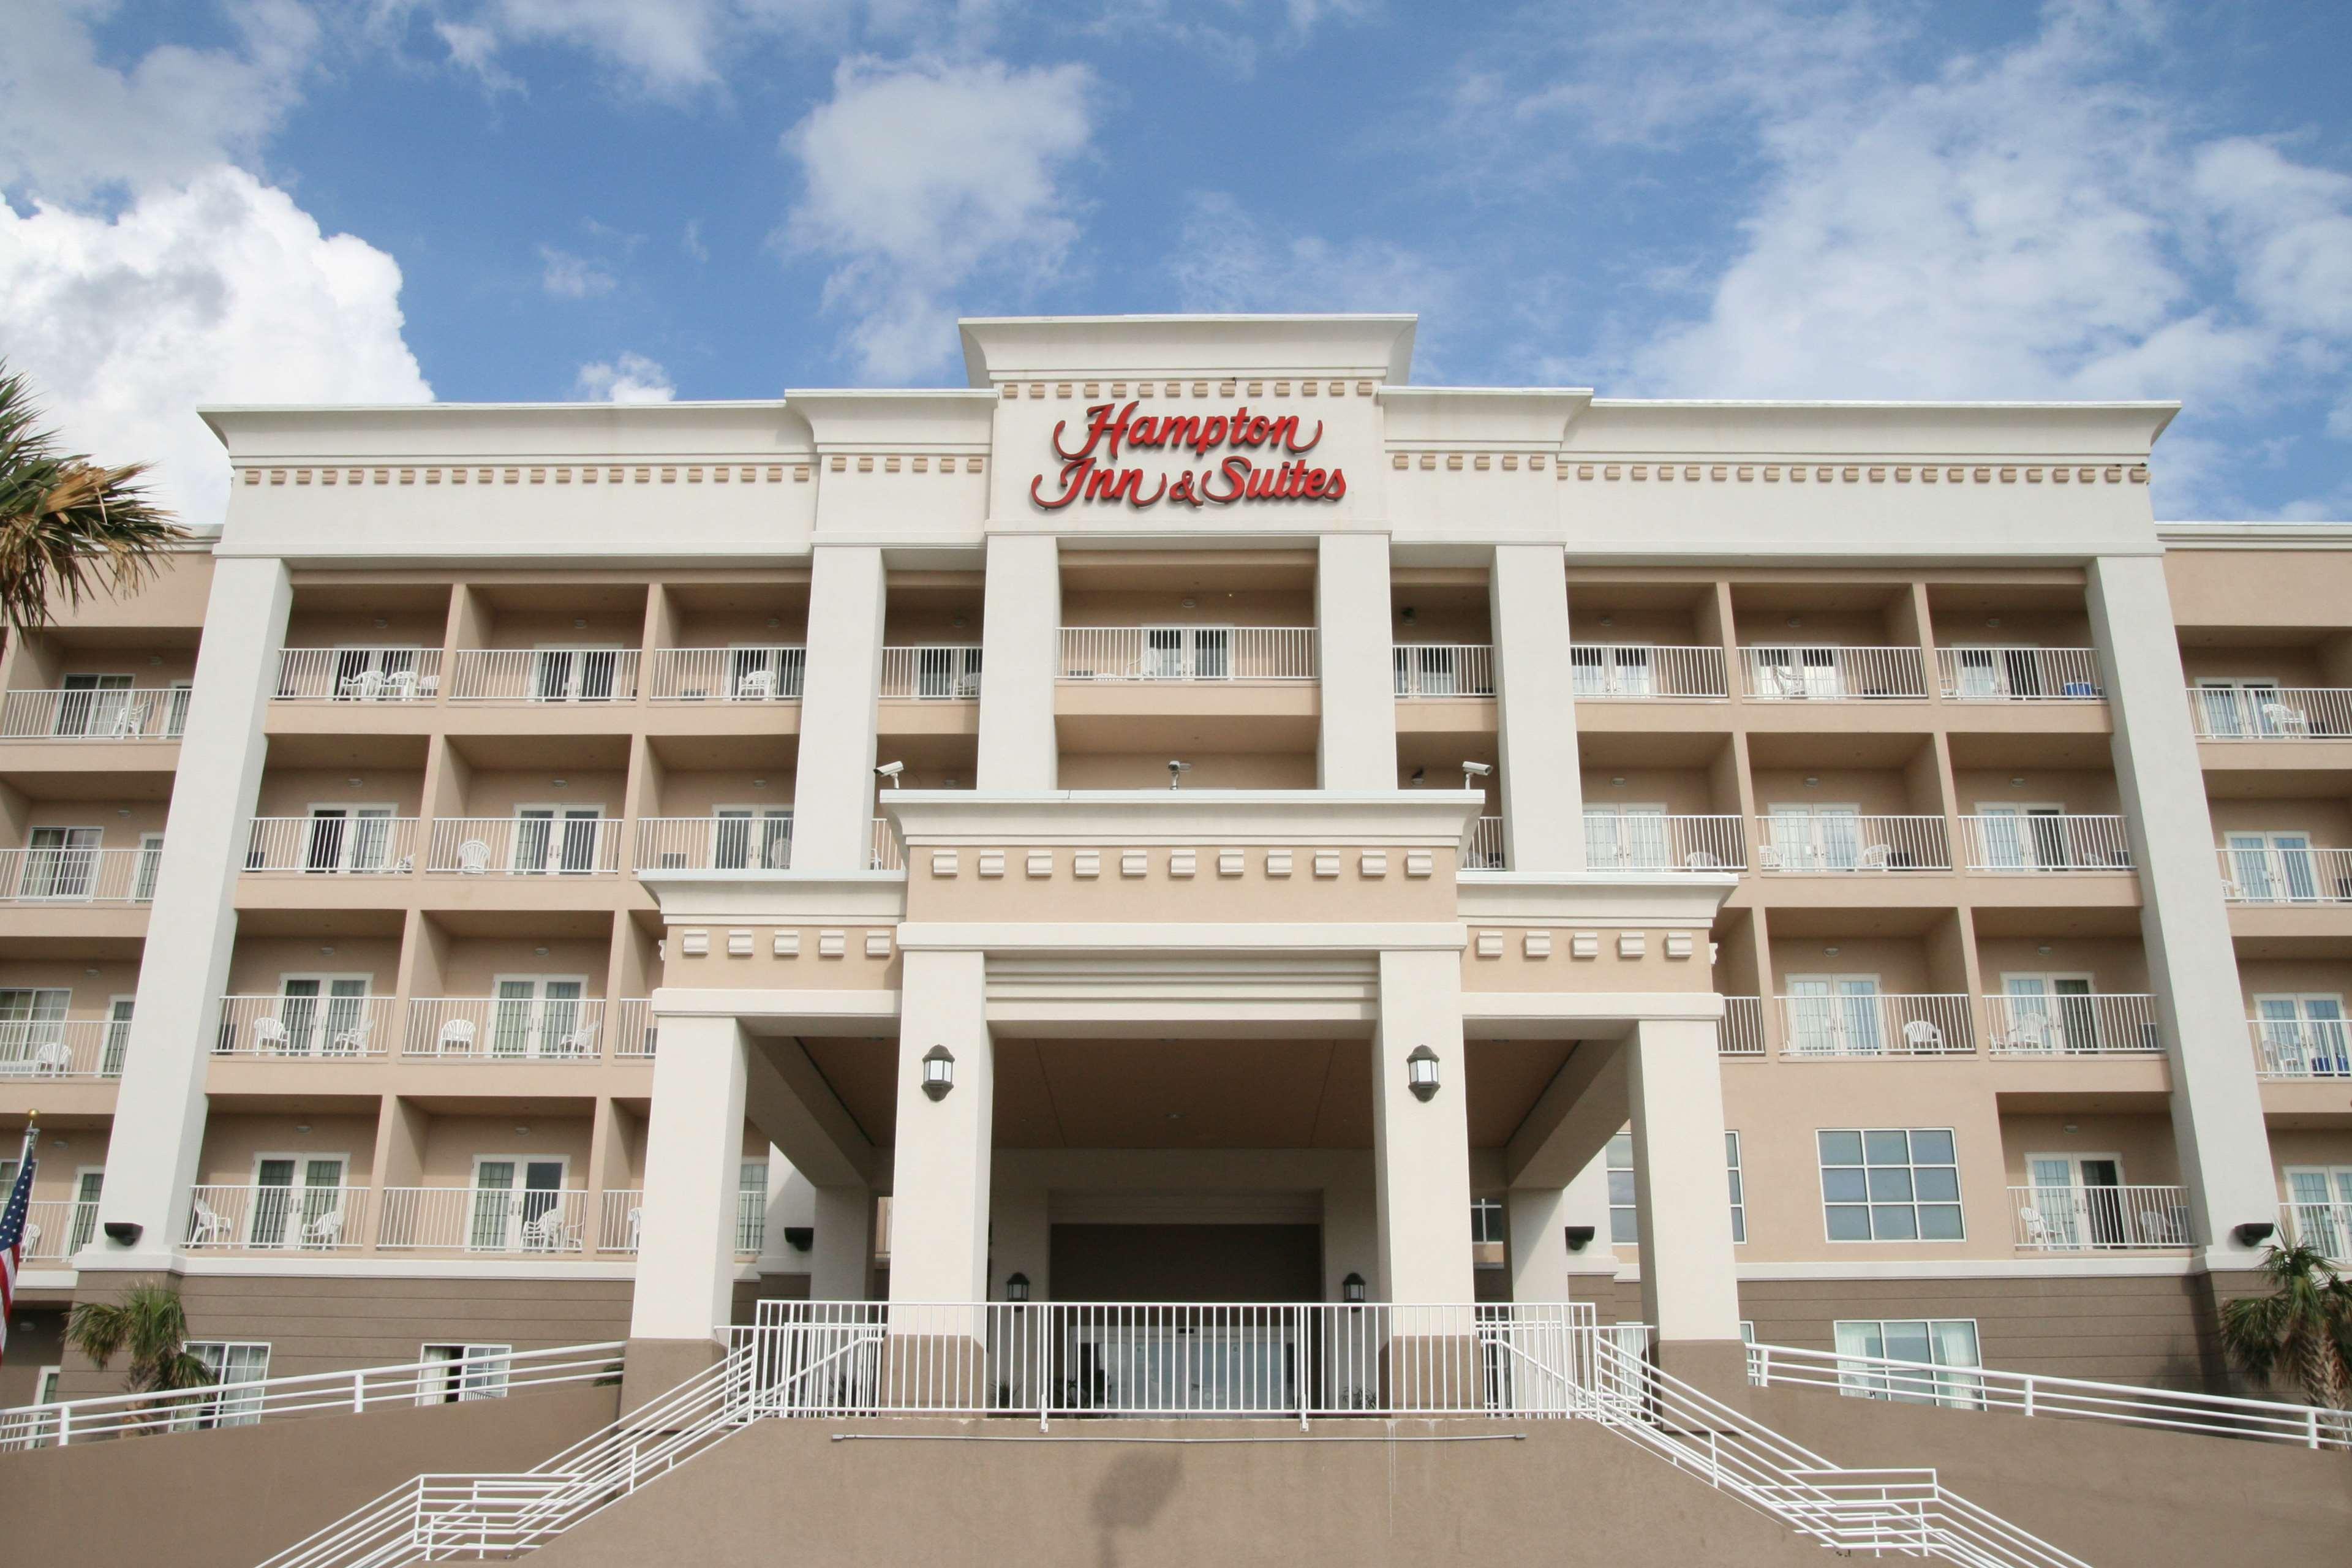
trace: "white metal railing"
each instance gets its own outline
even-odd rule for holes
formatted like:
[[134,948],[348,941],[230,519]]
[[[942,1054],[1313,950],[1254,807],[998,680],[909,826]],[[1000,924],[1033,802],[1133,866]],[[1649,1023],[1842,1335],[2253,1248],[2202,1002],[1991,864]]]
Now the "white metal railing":
[[1304,681],[1318,678],[1316,627],[1184,626],[1062,627],[1060,680],[1071,682],[1096,680],[1176,681]]
[[1724,700],[1728,694],[1724,651],[1720,647],[1572,642],[1570,647],[1572,696],[1578,700]]
[[745,1189],[738,1191],[735,1250],[739,1258],[755,1258],[763,1248],[765,1241],[767,1194],[764,1189],[757,1190]]
[[611,1037],[613,1057],[623,1059],[650,1059],[656,1055],[656,1026],[650,1011],[649,998],[626,998],[611,1003],[614,1020]]
[[325,1251],[354,1249],[362,1245],[370,1190],[364,1186],[205,1184],[193,1188],[184,1245],[191,1249],[236,1249]]
[[383,875],[407,874],[415,869],[418,819],[412,817],[316,815],[303,817],[256,817],[251,824],[244,868],[249,873]]
[[620,871],[623,821],[618,817],[579,816],[560,816],[437,817],[433,820],[425,870],[436,874],[483,875],[611,875]]
[[120,1079],[130,1037],[131,1019],[127,1016],[99,1019],[13,1019],[0,1022],[0,1082],[29,1079]]
[[2352,1264],[2352,1201],[2323,1202],[2288,1202],[2280,1205],[2283,1239],[2291,1244],[2311,1247],[2341,1268]]
[[638,1249],[643,1218],[643,1189],[608,1189],[602,1192],[595,1249],[601,1253],[634,1255]]
[[1394,695],[1402,700],[1460,698],[1492,699],[1496,694],[1491,644],[1400,644],[1393,647]]
[[616,1379],[621,1370],[621,1342],[509,1352],[255,1380],[166,1393],[108,1395],[0,1410],[0,1452],[67,1446],[147,1433],[200,1430],[320,1413],[341,1414],[504,1397],[517,1391]]
[[90,740],[159,741],[178,739],[184,731],[189,692],[187,687],[12,690],[0,699],[0,740]]
[[[71,1200],[40,1200],[28,1203],[23,1238],[23,1258],[30,1262],[60,1262],[69,1258],[96,1236],[99,1204]],[[5,1441],[0,1441],[0,1451],[5,1451]]]
[[2226,901],[2242,903],[2352,903],[2352,848],[2314,847],[2225,847],[2218,850]]
[[0,850],[0,902],[17,903],[151,902],[161,858],[161,844],[135,848],[34,847]]
[[459,649],[449,655],[448,700],[458,701],[523,703],[630,701],[637,697],[640,657],[638,649],[605,648]]
[[1937,650],[1941,695],[1948,700],[1967,701],[2095,700],[2105,697],[2095,648],[2009,647],[1940,647]]
[[655,702],[703,702],[799,700],[804,687],[806,651],[803,646],[775,645],[772,646],[699,648],[656,648],[646,666],[646,696]]
[[888,818],[877,816],[872,820],[869,850],[869,868],[878,870],[904,870],[903,848]]
[[1892,816],[1785,812],[1758,817],[1756,865],[1761,871],[1806,873],[1951,869],[1945,818],[1938,816]]
[[2193,1239],[2185,1189],[2178,1185],[2037,1186],[2010,1186],[2014,1243],[2021,1249],[2034,1251],[2130,1250],[2189,1247]]
[[2298,1405],[2125,1384],[1757,1344],[1748,1350],[1748,1378],[1754,1385],[1832,1388],[1842,1395],[2004,1412],[2025,1416],[2096,1420],[2225,1436],[2267,1439],[2316,1448],[2352,1448],[2352,1414]]
[[1761,997],[1725,995],[1725,1017],[1719,1028],[1718,1046],[1720,1056],[1761,1058],[1766,1055]]
[[1742,819],[1738,816],[1661,815],[1587,810],[1583,816],[1588,870],[1735,872],[1746,869],[1748,862]]
[[1965,994],[1783,994],[1780,996],[1784,1058],[1842,1058],[1862,1056],[1945,1056],[1971,1053],[1974,1048],[1970,1000]]
[[634,868],[638,873],[683,870],[761,871],[785,869],[790,866],[793,817],[788,810],[760,816],[742,816],[640,818],[636,825]]
[[223,996],[214,1044],[215,1055],[254,1057],[270,1059],[349,1059],[385,1056],[390,1037],[394,999],[383,995],[316,995],[245,994]]
[[934,645],[883,647],[878,697],[885,700],[976,700],[980,695],[982,653],[981,647],[966,645]]
[[2302,1079],[2352,1078],[2352,1022],[2315,1018],[2284,1019],[2254,1017],[2248,1024],[2258,1058],[2258,1077]]
[[280,652],[278,679],[271,699],[276,701],[410,702],[435,700],[440,691],[442,650],[437,647],[350,647],[325,648],[284,648]]
[[1970,871],[2019,872],[2108,871],[2130,869],[2134,863],[2125,818],[2116,815],[2021,815],[1964,816],[1958,818],[1964,864]]
[[2002,994],[1984,997],[1989,1054],[2012,1057],[2161,1056],[2166,1048],[2153,995],[2146,994]]
[[1923,700],[1927,694],[1922,651],[1915,647],[1880,647],[1761,645],[1740,647],[1745,695],[1752,699],[1769,700]]
[[596,1061],[602,1053],[604,1003],[590,997],[413,997],[407,1002],[403,1053],[406,1058],[427,1058],[441,1061],[486,1063],[539,1061],[573,1063]]
[[1499,816],[1482,816],[1472,822],[1461,843],[1458,867],[1463,870],[1498,870],[1507,868],[1506,847],[1503,818]]
[[2198,738],[2215,741],[2304,740],[2352,738],[2352,689],[2284,687],[2190,687],[2188,695]]
[[384,1188],[374,1245],[378,1250],[447,1251],[472,1254],[574,1255],[583,1252],[588,1193],[578,1189],[403,1186]]

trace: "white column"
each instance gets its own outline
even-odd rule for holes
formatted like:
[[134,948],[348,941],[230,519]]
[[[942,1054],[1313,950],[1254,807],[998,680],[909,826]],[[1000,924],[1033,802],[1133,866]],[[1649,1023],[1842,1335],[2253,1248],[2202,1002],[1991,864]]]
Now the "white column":
[[869,1299],[873,1253],[875,1201],[871,1189],[862,1186],[814,1186],[814,1240],[809,1262],[811,1300],[865,1300]]
[[1060,585],[1057,540],[1050,535],[994,535],[988,541],[983,616],[983,648],[976,787],[990,792],[1050,791],[1057,787],[1058,747],[1055,713],[1056,679],[1060,667]]
[[792,865],[794,869],[845,871],[866,869],[870,860],[878,689],[886,595],[886,575],[880,550],[863,546],[818,546],[814,553],[793,813]]
[[[1379,1298],[1392,1302],[1435,1304],[1467,1303],[1474,1300],[1465,1081],[1461,1018],[1460,953],[1453,951],[1391,951],[1380,954],[1380,1016],[1374,1037],[1374,1158],[1380,1247]],[[1439,1088],[1426,1101],[1409,1088],[1408,1058],[1424,1045],[1438,1058]]]
[[276,559],[226,557],[215,563],[149,921],[100,1205],[101,1225],[127,1222],[142,1227],[138,1242],[126,1246],[100,1232],[80,1256],[81,1268],[167,1269],[183,1234],[205,1131],[211,1030],[227,976],[237,928],[233,902],[265,758],[262,724],[288,619],[291,594],[285,566]]
[[[992,1049],[982,1011],[984,956],[976,952],[913,951],[904,952],[891,1237],[890,1299],[895,1302],[981,1302],[990,1299],[987,1273],[993,1092]],[[923,1058],[935,1047],[944,1047],[953,1058],[953,1087],[936,1100],[925,1092]]]
[[1524,1304],[1559,1302],[1570,1299],[1568,1278],[1571,1262],[1565,1237],[1569,1208],[1567,1188],[1512,1187],[1505,1198],[1513,1301]]
[[1654,1326],[1662,1363],[1669,1370],[1726,1384],[1744,1378],[1729,1203],[1717,1025],[1713,1021],[1668,1020],[1640,1022],[1626,1046],[1641,1251],[1643,1318]]
[[2181,1176],[2209,1268],[2253,1268],[2260,1251],[2239,1246],[2230,1232],[2240,1223],[2276,1221],[2277,1195],[2232,940],[2221,883],[2213,869],[2213,834],[2162,563],[2152,556],[2099,558],[2090,573],[2088,602],[2115,725],[2113,753],[2119,792],[2143,888],[2142,940],[2171,1066],[2170,1115]]
[[1398,784],[1389,542],[1385,534],[1327,534],[1320,539],[1317,582],[1317,653],[1320,691],[1319,787],[1328,790],[1394,790]]
[[659,1018],[661,1049],[656,1058],[630,1340],[707,1343],[731,1317],[735,1245],[747,1078],[745,1043],[732,1016],[687,1016]]
[[1575,713],[1564,551],[1558,545],[1507,544],[1496,547],[1490,580],[1490,606],[1497,705],[1497,755],[1504,815],[1506,865],[1512,871],[1573,872],[1585,868],[1580,765]]

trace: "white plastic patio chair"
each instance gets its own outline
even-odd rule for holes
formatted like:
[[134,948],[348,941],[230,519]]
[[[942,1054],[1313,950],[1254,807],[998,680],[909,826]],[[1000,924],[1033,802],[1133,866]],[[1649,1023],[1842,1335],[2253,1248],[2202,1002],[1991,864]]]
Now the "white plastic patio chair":
[[1693,851],[1685,857],[1685,868],[1695,871],[1715,871],[1727,868],[1723,861],[1711,853],[1705,851]]
[[573,1058],[593,1056],[599,1024],[592,1022],[560,1037],[551,1054],[561,1057]]
[[468,838],[457,847],[457,860],[460,872],[467,875],[480,875],[487,871],[490,856],[490,847],[487,842],[478,838]]
[[301,1243],[306,1247],[332,1247],[338,1244],[344,1222],[342,1212],[339,1208],[321,1215],[303,1224],[300,1233]]
[[2018,1217],[2028,1245],[2036,1247],[2046,1246],[2051,1238],[2047,1223],[2036,1208],[2029,1205],[2020,1206]]
[[145,706],[142,702],[125,700],[116,709],[110,731],[110,738],[121,739],[138,738],[142,734]]
[[35,1076],[64,1076],[71,1071],[71,1056],[69,1048],[62,1040],[48,1040],[37,1047],[32,1062]]
[[743,674],[738,680],[736,695],[743,700],[764,700],[773,697],[775,676],[772,670],[755,669]]
[[290,1048],[290,1037],[283,1023],[274,1016],[254,1019],[253,1028],[254,1045],[257,1052],[285,1052]]
[[383,691],[385,678],[381,671],[368,668],[345,678],[341,683],[342,694],[347,700],[365,701],[377,700]]
[[469,1056],[474,1054],[478,1027],[471,1019],[451,1018],[442,1024],[437,1033],[436,1044],[436,1053],[443,1056]]
[[1780,870],[1782,867],[1782,858],[1780,850],[1772,845],[1759,845],[1757,848],[1757,859],[1759,869],[1768,870]]
[[2260,707],[2265,731],[2271,733],[2308,738],[2312,733],[2307,711],[2278,702],[2265,702]]
[[2020,1020],[2011,1034],[2011,1048],[2020,1052],[2048,1053],[2053,1049],[2048,1037],[2046,1021],[2039,1016],[2029,1016]]
[[39,1257],[39,1247],[43,1230],[38,1224],[27,1222],[22,1228],[22,1256],[26,1258],[34,1258]]
[[1906,1047],[1915,1053],[1939,1052],[1945,1048],[1945,1035],[1938,1026],[1927,1020],[1912,1020],[1903,1025],[1902,1033]]
[[2149,1209],[2141,1211],[2139,1216],[2140,1231],[2137,1240],[2143,1245],[2171,1245],[2174,1239],[2173,1231],[2168,1216],[2159,1211]]
[[576,1232],[565,1224],[561,1207],[551,1207],[526,1223],[522,1228],[526,1247],[532,1250],[551,1251],[568,1251],[577,1249]]
[[400,670],[383,678],[382,698],[386,700],[405,701],[415,700],[419,677],[412,670]]
[[790,839],[779,838],[767,845],[763,856],[768,869],[788,869],[791,849]]
[[1884,871],[1891,868],[1892,847],[1882,843],[1870,846],[1862,850],[1855,862],[1856,869]]
[[365,1054],[374,1022],[373,1013],[363,1013],[358,1022],[352,1026],[336,1031],[331,1038],[331,1049],[333,1054],[356,1056]]
[[226,1244],[231,1237],[231,1228],[226,1220],[200,1198],[192,1203],[192,1218],[188,1245],[192,1247]]
[[634,1255],[639,1250],[644,1212],[642,1206],[632,1206],[627,1211],[625,1218],[627,1243],[627,1250]]

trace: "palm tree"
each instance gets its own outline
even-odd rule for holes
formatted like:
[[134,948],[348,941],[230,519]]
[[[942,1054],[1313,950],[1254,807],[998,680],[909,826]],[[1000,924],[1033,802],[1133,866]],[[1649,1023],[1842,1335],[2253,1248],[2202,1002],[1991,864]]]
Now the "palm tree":
[[2269,1294],[2239,1298],[2222,1304],[2220,1320],[2221,1344],[2231,1360],[2252,1375],[2266,1379],[2280,1372],[2291,1372],[2310,1404],[2333,1412],[2352,1408],[2352,1289],[2321,1251],[2305,1245],[2267,1247],[2259,1271],[2273,1287]]
[[[212,1367],[186,1349],[187,1323],[183,1301],[175,1291],[155,1283],[134,1285],[119,1302],[87,1300],[75,1305],[66,1329],[66,1342],[103,1371],[118,1352],[129,1352],[123,1387],[128,1394],[163,1394],[209,1386],[216,1381]],[[147,1408],[170,1410],[185,1403],[166,1398]]]
[[134,589],[157,568],[164,547],[188,536],[169,512],[150,501],[140,480],[150,467],[142,462],[108,468],[81,454],[62,451],[55,433],[43,429],[26,378],[0,363],[0,639],[47,623],[57,598],[75,605],[96,586],[119,595]]

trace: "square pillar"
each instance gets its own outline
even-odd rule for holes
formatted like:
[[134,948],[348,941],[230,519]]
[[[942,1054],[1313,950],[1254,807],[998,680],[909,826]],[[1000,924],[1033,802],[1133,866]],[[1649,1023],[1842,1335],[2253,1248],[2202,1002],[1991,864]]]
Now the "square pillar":
[[987,545],[976,784],[979,790],[995,792],[1050,791],[1057,787],[1058,745],[1054,703],[1061,662],[1061,604],[1057,540],[1052,535],[992,535]]
[[[983,1014],[984,956],[977,952],[941,952],[915,949],[904,952],[891,1239],[890,1298],[893,1302],[975,1303],[988,1300],[988,1231],[993,1087],[992,1051]],[[934,1047],[944,1047],[953,1057],[953,1088],[936,1100],[924,1091],[924,1058]]]
[[[244,863],[265,755],[261,731],[290,608],[289,577],[280,560],[229,556],[215,563],[142,961],[100,1206],[101,1226],[76,1261],[81,1268],[168,1270],[187,1223],[189,1196],[205,1132],[211,1035],[237,932],[233,893]],[[135,1244],[116,1243],[101,1227],[121,1221],[142,1227]]]
[[1496,547],[1490,580],[1490,608],[1497,709],[1497,760],[1504,819],[1506,867],[1512,871],[1574,872],[1586,867],[1580,753],[1576,725],[1564,552],[1559,545],[1507,544]]
[[861,1301],[870,1299],[874,1234],[875,1198],[871,1188],[861,1185],[814,1186],[814,1239],[809,1258],[811,1300]]
[[1505,1206],[1512,1301],[1522,1304],[1552,1303],[1570,1300],[1568,1279],[1571,1262],[1564,1234],[1570,1210],[1569,1188],[1512,1187],[1506,1193]]
[[799,749],[795,783],[791,863],[794,870],[845,872],[868,869],[872,852],[877,725],[886,595],[886,571],[878,547],[820,545],[814,551]]
[[735,1249],[747,1082],[746,1047],[738,1022],[730,1016],[658,1016],[661,1035],[647,1132],[641,1221],[623,1405],[633,1408],[709,1364],[719,1352],[715,1341],[732,1315]]
[[1668,1372],[1709,1387],[1719,1397],[1746,1384],[1730,1216],[1717,1024],[1703,1020],[1646,1020],[1639,1023],[1626,1050],[1641,1247],[1643,1318],[1654,1326],[1660,1364]]
[[2194,1227],[2208,1269],[2247,1269],[2258,1265],[2260,1249],[2241,1247],[2231,1233],[2237,1224],[2276,1221],[2278,1200],[2244,1003],[2221,881],[2214,870],[2214,837],[2162,561],[2151,556],[2099,558],[2091,568],[2087,598],[2115,728],[2113,756],[2133,855],[2143,883],[2142,939],[2171,1069],[2170,1121]]
[[[1379,1246],[1378,1298],[1391,1302],[1454,1305],[1475,1300],[1470,1228],[1470,1189],[1458,950],[1382,952],[1379,957],[1380,1014],[1374,1038],[1374,1157]],[[1409,1086],[1408,1058],[1424,1045],[1436,1056],[1440,1087],[1424,1101]]]
[[1389,542],[1386,534],[1326,534],[1319,540],[1317,581],[1317,652],[1320,698],[1318,787],[1328,790],[1389,791],[1397,788],[1397,759]]

